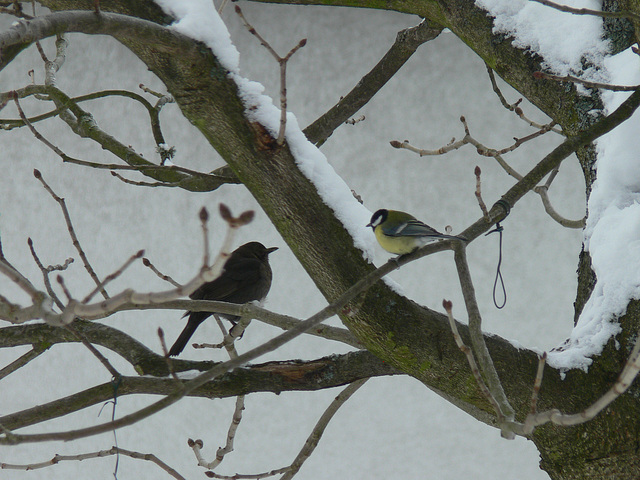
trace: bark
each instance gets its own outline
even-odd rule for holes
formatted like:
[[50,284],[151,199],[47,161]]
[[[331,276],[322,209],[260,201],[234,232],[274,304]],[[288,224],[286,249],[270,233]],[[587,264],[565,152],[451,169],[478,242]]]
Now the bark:
[[[236,87],[208,49],[173,32],[120,28],[105,17],[87,33],[109,33],[127,46],[163,81],[187,118],[197,127],[256,198],[329,302],[374,268],[363,261],[360,251],[353,248],[351,238],[297,167],[287,146],[278,147],[262,126],[247,121]],[[495,415],[475,383],[466,360],[455,345],[445,316],[401,297],[379,282],[357,301],[351,303],[342,320],[375,356],[441,393],[482,421],[491,422]],[[493,35],[491,19],[470,0],[430,2],[390,2],[374,7],[421,15],[453,31],[525,97],[560,124],[570,137],[589,128],[586,111],[599,107],[598,97],[578,97],[574,89],[548,81],[534,80],[532,73],[540,68],[540,59],[512,46],[510,39]],[[640,459],[636,453],[640,437],[640,407],[638,387],[633,387],[594,420],[578,427],[543,426],[537,429],[532,437],[542,456],[541,465],[553,479],[640,479]],[[588,372],[572,371],[561,381],[559,372],[547,367],[540,395],[539,409],[558,408],[564,412],[579,412],[612,385],[631,347],[640,323],[640,309],[634,301],[620,321],[624,332],[617,338],[618,350],[613,339]],[[485,339],[507,395],[521,421],[528,411],[538,357],[531,351],[519,349],[499,337],[490,336]],[[169,20],[150,2],[102,2],[102,9],[134,14],[163,25]],[[587,185],[591,183],[592,159],[584,137],[564,148],[581,150]],[[472,239],[488,229],[492,224],[481,219],[467,230]],[[43,1],[49,8],[77,7],[76,2]],[[526,191],[509,191],[506,196],[512,206]],[[469,343],[467,327],[460,325],[461,336]],[[359,0],[348,5],[370,7],[370,3]],[[527,182],[531,183],[544,172],[542,167]],[[581,274],[581,286],[593,279]],[[333,242],[317,241],[330,235]]]

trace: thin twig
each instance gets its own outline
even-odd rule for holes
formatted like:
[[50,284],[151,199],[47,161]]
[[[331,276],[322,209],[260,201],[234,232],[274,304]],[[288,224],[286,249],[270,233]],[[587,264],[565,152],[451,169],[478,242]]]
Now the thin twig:
[[[503,106],[510,111],[512,111],[530,126],[539,129],[545,128],[545,125],[533,121],[526,117],[523,111],[519,106],[523,99],[521,98],[512,104],[508,103],[497,84],[493,69],[489,65],[485,65],[489,76],[493,91],[495,92]],[[562,135],[562,130],[558,128],[554,127],[549,130]]]
[[237,473],[233,475],[221,475],[214,472],[210,471],[205,472],[205,475],[210,478],[221,480],[258,480],[285,473],[289,467],[282,468],[256,474],[241,474]]
[[567,228],[578,229],[584,228],[586,224],[586,216],[577,220],[570,220],[560,215],[553,207],[547,193],[548,187],[544,186],[538,186],[534,188],[534,192],[540,196],[546,213],[554,220],[561,225]]
[[111,171],[111,175],[118,179],[124,183],[136,186],[140,186],[153,188],[158,187],[167,187],[171,188],[180,186],[180,182],[175,182],[171,183],[167,182],[152,182],[136,181],[128,179],[119,174],[114,171]]
[[[203,441],[199,440],[195,442],[189,440],[189,446],[191,446],[198,461],[198,464],[210,470],[214,469],[221,464],[227,454],[233,451],[235,435],[242,420],[242,413],[245,407],[245,395],[238,395],[236,398],[236,403],[231,423],[228,430],[226,442],[224,447],[219,447],[216,452],[216,455],[213,461],[208,462],[201,456],[201,449],[203,446]],[[238,353],[235,347],[234,342],[217,314],[213,315],[223,335],[224,340],[223,343],[228,353],[230,359],[234,359],[238,357]]]
[[48,347],[46,348],[34,345],[32,349],[1,369],[0,370],[0,380],[11,374],[27,364],[32,360],[36,358],[47,350]]
[[179,287],[181,285],[171,277],[159,271],[151,262],[147,257],[143,257],[142,261],[143,265],[147,267],[153,271],[159,278],[171,284],[175,287]]
[[492,406],[496,414],[499,423],[503,423],[505,419],[498,403],[484,381],[481,374],[472,352],[470,348],[466,345],[464,343],[460,335],[454,318],[452,312],[452,302],[447,300],[443,300],[443,306],[447,314],[454,339],[458,347],[465,355],[473,375],[480,390],[483,395],[489,402]]
[[173,359],[169,355],[168,349],[166,344],[165,337],[163,329],[160,326],[157,331],[157,332],[161,346],[161,348],[163,355],[167,364],[167,367],[172,377],[181,388],[181,382],[175,371],[173,364]]
[[84,304],[88,303],[97,293],[105,288],[107,284],[116,279],[136,260],[144,256],[144,250],[140,250],[135,254],[134,254],[126,260],[122,266],[114,272],[106,276],[82,301],[83,305]]
[[532,393],[531,402],[530,414],[526,417],[523,428],[525,434],[532,434],[534,427],[531,422],[537,413],[537,405],[539,393],[541,387],[547,356],[547,352],[544,352],[542,356],[540,356]]
[[[97,286],[100,287],[101,283],[98,277],[92,267],[84,251],[81,246],[74,229],[71,220],[66,204],[65,199],[58,196],[47,183],[39,170],[34,169],[34,175],[42,184],[45,189],[60,206],[66,223],[69,234],[72,240],[72,244],[77,250],[85,268]],[[109,296],[103,287],[98,289],[105,299],[109,299]]]
[[69,324],[64,327],[71,333],[93,354],[102,364],[110,373],[115,380],[121,377],[121,375],[111,364],[106,357],[99,352],[96,347],[91,344],[91,342],[71,324]]
[[178,480],[185,480],[185,478],[172,468],[152,454],[144,454],[116,447],[112,447],[110,450],[104,450],[84,454],[72,455],[56,455],[50,460],[44,462],[28,464],[16,464],[0,463],[0,469],[15,470],[33,470],[52,466],[64,461],[82,461],[87,459],[98,458],[114,455],[124,455],[136,459],[150,461],[155,464],[174,478]]
[[481,170],[479,166],[475,166],[474,172],[476,179],[476,186],[475,195],[479,204],[479,206],[485,218],[489,219],[488,211],[485,203],[482,198],[481,185]]
[[[613,91],[635,91],[640,89],[640,85],[631,86],[615,85],[608,84],[590,81],[581,79],[572,75],[560,76],[555,75],[539,71],[533,73],[535,78],[552,80],[560,82],[569,82],[582,85],[588,88],[595,88]],[[532,0],[536,2],[540,0]]]
[[41,299],[42,295],[29,280],[3,258],[0,261],[0,272],[6,276],[26,293],[31,297],[32,301],[36,302]]
[[560,11],[577,15],[589,15],[607,18],[626,18],[634,20],[637,22],[640,21],[640,16],[634,13],[628,11],[614,12],[595,10],[584,8],[576,8],[565,5],[558,4],[549,0],[533,0],[533,1]]
[[[530,135],[517,139],[513,145],[499,150],[489,148],[484,145],[471,136],[468,124],[465,117],[461,115],[460,120],[464,128],[465,134],[462,140],[457,141],[453,140],[451,143],[436,150],[428,150],[420,149],[412,145],[406,140],[402,142],[396,141],[389,142],[393,148],[406,149],[422,156],[433,155],[442,155],[456,149],[458,149],[467,144],[475,146],[478,154],[495,158],[499,165],[510,175],[520,182],[524,177],[514,169],[503,159],[502,154],[507,153],[514,150],[524,143],[537,137],[553,129],[554,121],[546,125],[542,125],[541,129]],[[584,227],[586,219],[574,220],[567,219],[558,214],[551,204],[547,194],[548,188],[558,172],[557,168],[552,171],[545,186],[534,187],[533,191],[540,195],[545,211],[557,222],[564,227],[578,229]],[[487,213],[483,210],[486,219]],[[478,182],[476,186],[476,192],[478,187]]]
[[508,426],[515,419],[515,413],[507,398],[486,345],[481,325],[482,320],[476,300],[475,293],[466,258],[466,246],[461,242],[455,242],[454,249],[454,258],[469,319],[469,330],[472,348],[490,391],[500,406],[500,411],[505,421],[500,425],[503,438],[513,438],[514,433]]
[[43,276],[43,280],[48,294],[57,306],[62,310],[64,305],[55,292],[52,287],[49,275],[52,271],[64,271],[74,260],[72,257],[68,258],[63,265],[58,265],[45,267],[41,262],[35,250],[33,240],[29,237],[27,241],[33,258],[41,272]]
[[342,405],[361,387],[365,384],[368,379],[362,379],[350,384],[342,391],[338,394],[322,415],[311,432],[301,450],[292,463],[289,470],[281,477],[281,480],[291,480],[298,472],[304,463],[311,455],[317,446],[327,426]]
[[298,50],[306,45],[307,40],[303,39],[295,46],[283,57],[279,56],[271,46],[257,31],[247,20],[243,14],[241,8],[236,5],[235,10],[250,33],[254,35],[267,50],[278,62],[280,69],[280,107],[281,111],[280,128],[276,142],[280,147],[284,142],[286,125],[287,103],[286,72],[287,62]]

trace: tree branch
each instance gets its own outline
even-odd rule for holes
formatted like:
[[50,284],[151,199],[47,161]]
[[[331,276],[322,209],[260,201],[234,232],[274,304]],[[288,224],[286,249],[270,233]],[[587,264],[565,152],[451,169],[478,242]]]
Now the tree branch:
[[360,80],[356,86],[333,107],[310,125],[302,131],[310,141],[318,146],[322,145],[340,125],[346,121],[371,100],[374,95],[389,81],[414,53],[420,45],[437,37],[442,30],[442,26],[435,26],[431,23],[424,20],[418,25],[398,32],[395,42],[375,67]]
[[[206,398],[225,398],[260,392],[313,391],[345,385],[355,381],[378,376],[403,374],[365,350],[340,355],[334,355],[310,361],[292,360],[252,365],[235,369],[226,375],[205,383],[189,392],[188,396]],[[11,431],[44,422],[99,404],[113,398],[113,386],[110,381],[51,402],[0,417],[0,424]],[[184,379],[179,385],[170,377],[159,378],[123,376],[118,391],[118,397],[137,394],[169,395],[189,383]],[[199,362],[199,369],[215,366],[214,362]],[[181,361],[174,359],[176,366],[180,367]]]

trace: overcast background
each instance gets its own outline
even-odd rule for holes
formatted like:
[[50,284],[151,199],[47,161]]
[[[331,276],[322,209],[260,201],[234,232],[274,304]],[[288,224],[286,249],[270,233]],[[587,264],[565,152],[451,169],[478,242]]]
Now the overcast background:
[[[136,187],[124,184],[106,172],[65,164],[25,129],[0,133],[0,232],[5,256],[39,286],[42,279],[28,252],[27,237],[32,238],[44,264],[62,263],[70,255],[77,260],[63,276],[77,298],[93,288],[69,239],[60,210],[31,173],[37,167],[55,191],[65,197],[79,238],[99,276],[105,276],[141,247],[158,268],[181,282],[191,278],[200,266],[202,249],[197,211],[204,205],[215,213],[219,202],[226,202],[236,214],[245,209],[257,209],[256,221],[241,231],[235,246],[254,239],[281,249],[271,256],[275,279],[266,307],[305,319],[326,303],[254,200],[242,186],[226,186],[212,193],[196,194],[177,189]],[[360,113],[367,119],[354,126],[342,126],[322,148],[329,162],[371,209],[390,208],[409,211],[438,230],[449,224],[458,233],[481,215],[474,196],[474,166],[482,166],[484,199],[490,206],[513,182],[492,159],[477,156],[471,146],[442,157],[423,157],[390,147],[388,141],[409,139],[416,146],[434,150],[464,135],[459,116],[466,116],[473,135],[487,146],[501,148],[532,130],[498,103],[481,60],[451,33],[444,33],[423,47]],[[506,478],[535,480],[549,477],[538,468],[538,453],[527,440],[503,441],[498,431],[482,424],[445,402],[411,377],[373,378],[337,413],[315,452],[297,476],[302,479]],[[497,311],[491,299],[498,254],[498,235],[478,239],[469,248],[471,267],[486,330],[532,348],[551,350],[571,332],[581,231],[563,229],[545,214],[538,196],[528,194],[504,223],[503,273],[508,294],[507,307]],[[282,55],[303,38],[309,39],[288,66],[288,103],[302,127],[308,125],[351,89],[387,51],[399,30],[419,23],[415,16],[356,9],[265,5],[240,3],[248,19]],[[315,422],[340,389],[314,393],[250,394],[234,448],[217,472],[224,474],[260,472],[285,466],[295,457]],[[186,399],[158,415],[117,432],[119,447],[156,455],[190,479],[203,474],[186,443],[187,438],[202,438],[209,459],[225,441],[234,401]],[[56,345],[48,353],[0,383],[0,416],[109,381],[109,374],[87,350],[74,345]],[[109,38],[71,35],[66,64],[58,75],[58,86],[70,96],[111,88],[138,90],[139,83],[162,91],[162,85],[130,52]],[[444,297],[453,300],[457,319],[466,319],[450,252],[413,263],[392,274],[413,300],[438,310]],[[132,100],[112,99],[82,104],[106,131],[151,159],[157,159],[145,110]],[[208,172],[223,163],[174,105],[167,105],[161,116],[166,141],[177,148],[176,164]],[[230,7],[223,16],[241,55],[241,74],[266,86],[267,93],[278,99],[278,64],[243,27]],[[104,323],[125,330],[156,351],[160,351],[155,329],[162,325],[170,344],[185,325],[177,311],[116,314]],[[56,454],[75,454],[110,448],[115,442],[112,433],[69,444],[51,443],[0,448],[0,463],[31,463],[44,461]],[[569,218],[584,215],[584,184],[574,156],[565,162],[550,194],[556,208]],[[112,478],[115,457],[67,462],[36,472],[2,471],[2,478]],[[119,162],[91,141],[77,138],[60,120],[39,124],[37,129],[72,157],[107,163]],[[349,350],[340,344],[304,336],[261,360],[317,357]],[[43,81],[42,61],[32,46],[0,74],[1,92],[28,84],[27,72],[34,68],[38,83]],[[57,431],[109,420],[112,406],[106,406],[100,415],[100,406],[22,432]],[[561,138],[548,136],[507,157],[522,174],[540,160]],[[111,293],[129,287],[146,292],[166,286],[139,263],[111,286]],[[164,474],[149,462],[121,458],[118,479],[161,478]],[[238,346],[242,352],[277,334],[279,330],[254,322]],[[118,398],[118,418],[156,399],[149,397]],[[218,341],[220,335],[214,322],[205,322],[193,341]],[[0,293],[25,304],[28,300],[4,278],[0,278]],[[184,358],[224,359],[224,353],[185,350]],[[214,247],[220,244],[224,226],[213,214],[211,226]],[[3,366],[27,350],[0,352]],[[28,116],[51,107],[24,102]],[[131,367],[114,356],[114,363],[124,374],[133,375]],[[2,111],[2,118],[17,116],[12,104]],[[511,103],[520,97],[504,85],[504,92]],[[528,116],[544,120],[530,105],[524,107]],[[53,42],[44,42],[49,56],[54,57]],[[389,257],[379,248],[378,265]],[[4,18],[3,29],[13,20]]]

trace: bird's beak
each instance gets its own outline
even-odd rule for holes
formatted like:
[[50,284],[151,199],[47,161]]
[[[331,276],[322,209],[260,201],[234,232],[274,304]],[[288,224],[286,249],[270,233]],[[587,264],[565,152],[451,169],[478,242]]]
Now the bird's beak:
[[279,247],[272,247],[267,249],[267,255],[279,249],[277,248]]
[[373,223],[370,223],[365,226],[367,227],[371,227],[373,229],[374,228],[372,224]]

